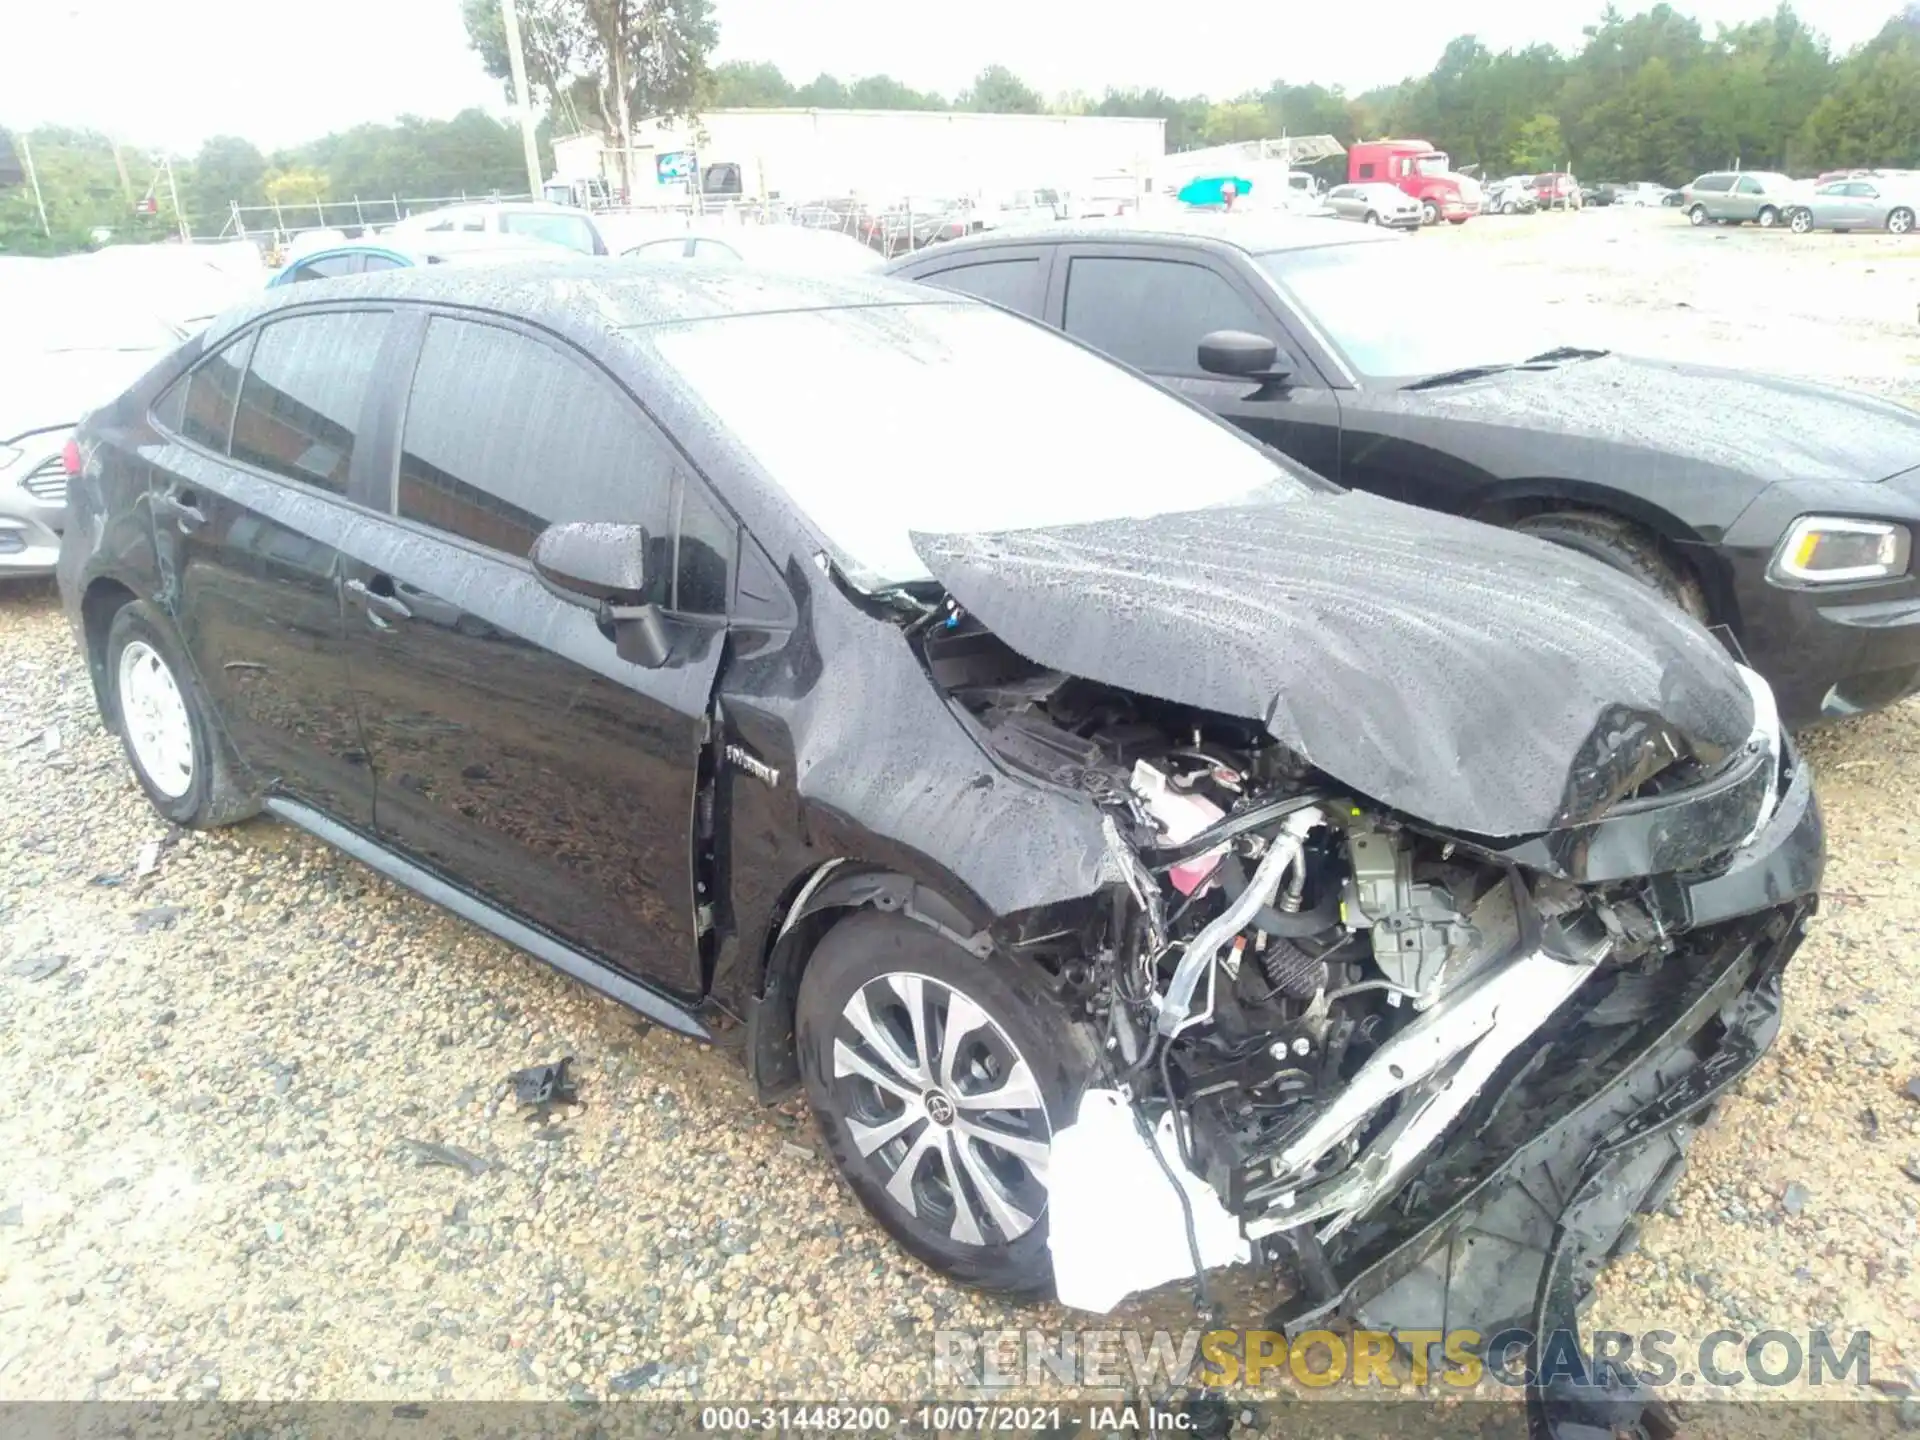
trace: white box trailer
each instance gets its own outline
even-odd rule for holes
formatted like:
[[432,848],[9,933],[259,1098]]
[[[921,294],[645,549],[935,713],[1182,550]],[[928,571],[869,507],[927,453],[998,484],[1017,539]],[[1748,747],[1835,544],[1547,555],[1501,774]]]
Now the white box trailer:
[[[692,154],[712,193],[717,178],[735,180],[743,198],[781,199],[790,203],[840,195],[882,201],[910,196],[992,198],[1015,190],[1043,188],[1068,190],[1096,176],[1149,175],[1165,154],[1165,123],[1162,119],[960,112],[783,108],[710,110],[691,123],[648,119],[634,128],[633,199],[646,204],[654,188],[673,194],[687,194],[686,180],[658,181],[659,172],[682,168],[673,158]],[[735,167],[737,175],[713,171],[715,166]]]

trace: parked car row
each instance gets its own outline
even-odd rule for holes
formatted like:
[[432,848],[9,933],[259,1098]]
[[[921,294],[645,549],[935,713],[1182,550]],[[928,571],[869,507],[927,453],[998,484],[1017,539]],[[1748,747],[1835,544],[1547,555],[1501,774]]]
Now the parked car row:
[[58,585],[99,709],[155,811],[177,825],[216,827],[262,811],[310,832],[679,1034],[729,1037],[762,1101],[804,1096],[846,1184],[908,1251],[965,1282],[1106,1311],[1128,1293],[1254,1256],[1300,1272],[1280,1318],[1291,1330],[1361,1306],[1372,1327],[1576,1325],[1600,1265],[1680,1166],[1684,1128],[1764,1053],[1823,872],[1820,811],[1771,689],[1701,624],[1733,625],[1794,705],[1822,682],[1810,652],[1858,604],[1883,618],[1851,633],[1890,665],[1915,631],[1883,622],[1914,589],[1899,542],[1919,513],[1920,420],[1842,395],[1498,334],[1423,243],[1328,221],[1203,214],[975,235],[895,259],[892,276],[833,278],[582,257],[489,269],[419,265],[265,290],[196,335],[85,422],[67,456],[72,512]]
[[1753,223],[1763,228],[1785,227],[1794,231],[1878,229],[1898,236],[1913,232],[1920,213],[1920,177],[1907,172],[1888,172],[1800,182],[1776,171],[1708,172],[1683,187],[1680,201],[1692,225]]

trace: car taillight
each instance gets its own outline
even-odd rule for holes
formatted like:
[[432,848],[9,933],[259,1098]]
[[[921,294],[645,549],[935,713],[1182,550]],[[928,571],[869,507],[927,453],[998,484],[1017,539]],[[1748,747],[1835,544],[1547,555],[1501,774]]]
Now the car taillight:
[[80,451],[76,441],[70,438],[63,448],[61,455],[62,468],[70,479],[79,476],[83,468]]

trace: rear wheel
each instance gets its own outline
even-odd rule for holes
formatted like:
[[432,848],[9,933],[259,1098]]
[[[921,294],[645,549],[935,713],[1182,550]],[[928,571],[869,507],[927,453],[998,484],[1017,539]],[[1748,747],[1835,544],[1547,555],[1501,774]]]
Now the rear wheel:
[[1378,226],[1382,223],[1378,213],[1369,210],[1364,217],[1364,223],[1374,226]]
[[1441,213],[1436,203],[1431,200],[1424,200],[1422,204],[1422,224],[1429,226],[1437,225],[1441,219]]
[[1915,227],[1916,219],[1915,213],[1911,208],[1899,207],[1890,212],[1887,222],[1888,233],[1903,235],[1912,232]]
[[133,601],[116,613],[106,636],[105,670],[111,698],[110,721],[119,733],[137,780],[160,815],[179,825],[203,829],[228,824],[256,813],[258,803],[245,792],[217,738],[212,711],[164,616],[147,602]]
[[1527,516],[1511,528],[1597,559],[1654,590],[1702,624],[1710,623],[1710,612],[1705,593],[1697,577],[1669,555],[1655,537],[1630,522],[1614,516],[1593,512],[1566,511]]
[[897,914],[863,911],[835,925],[820,942],[802,978],[795,1017],[803,1079],[826,1146],[847,1182],[871,1214],[902,1246],[933,1268],[973,1286],[1013,1294],[1038,1294],[1052,1285],[1046,1214],[1048,1164],[1054,1133],[1071,1121],[1092,1068],[1092,1056],[1041,973],[998,957],[979,959],[931,928]]
[[1703,206],[1697,204],[1688,209],[1688,218],[1691,225],[1698,226],[1704,225],[1709,216]]

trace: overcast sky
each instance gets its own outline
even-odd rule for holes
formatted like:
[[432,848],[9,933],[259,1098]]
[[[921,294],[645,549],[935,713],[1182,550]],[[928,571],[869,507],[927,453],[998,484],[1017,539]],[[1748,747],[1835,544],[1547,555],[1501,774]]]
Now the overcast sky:
[[[1471,30],[1495,50],[1544,41],[1571,49],[1605,0],[1478,0],[1457,9],[1408,2],[1373,5],[1358,26],[1343,6],[1244,0],[980,0],[943,7],[875,0],[717,0],[721,59],[771,60],[797,82],[825,70],[845,79],[877,71],[951,96],[987,63],[1004,63],[1046,94],[1134,86],[1224,96],[1281,78],[1362,89],[1429,69],[1450,37]],[[319,7],[246,0],[0,0],[5,42],[0,58],[0,125],[64,123],[116,131],[129,141],[191,151],[209,134],[242,134],[268,150],[406,111],[441,118],[473,104],[504,114],[500,90],[466,44],[457,0],[331,0]],[[1842,50],[1873,36],[1897,7],[1897,0],[1803,0],[1799,12]],[[1772,0],[1678,0],[1708,28],[1768,12]],[[1636,0],[1619,0],[1624,11],[1647,8]]]

